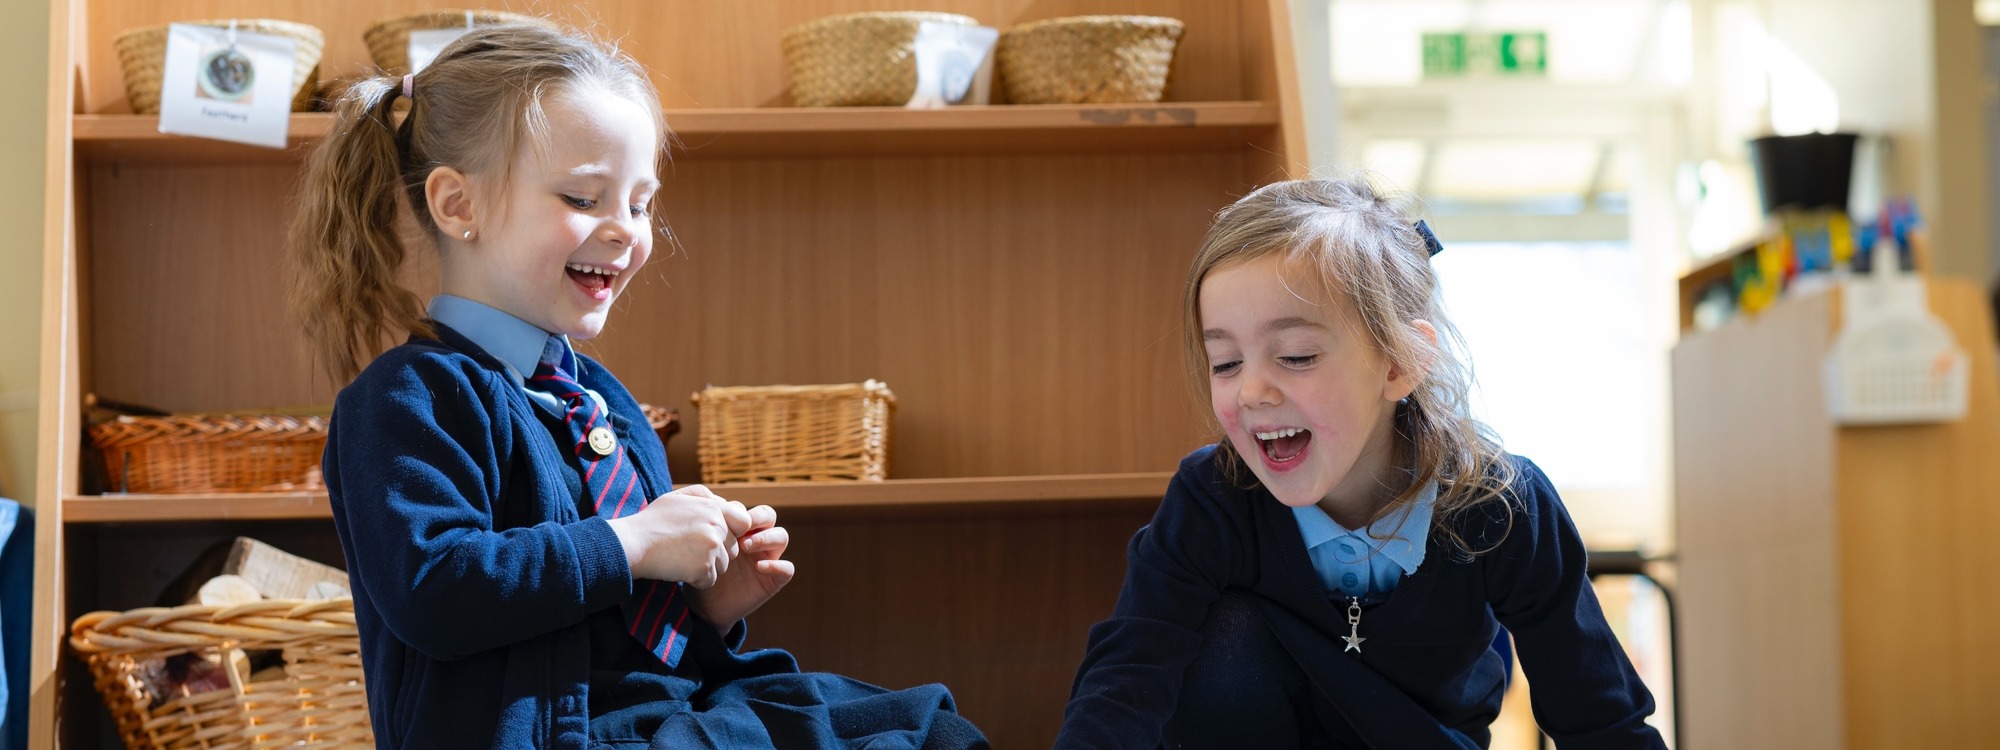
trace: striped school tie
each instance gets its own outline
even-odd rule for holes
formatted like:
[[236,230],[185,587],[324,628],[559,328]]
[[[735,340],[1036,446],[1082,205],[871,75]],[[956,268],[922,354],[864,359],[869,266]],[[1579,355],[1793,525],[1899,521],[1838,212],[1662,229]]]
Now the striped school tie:
[[[637,486],[640,480],[622,442],[617,440],[596,397],[579,384],[565,363],[570,361],[567,346],[551,346],[549,354],[560,352],[559,356],[544,356],[526,386],[551,394],[564,405],[570,444],[563,447],[581,476],[593,512],[609,520],[638,512],[649,500]],[[690,614],[683,583],[635,579],[633,596],[620,606],[627,631],[670,668],[676,668],[687,645],[686,631]]]

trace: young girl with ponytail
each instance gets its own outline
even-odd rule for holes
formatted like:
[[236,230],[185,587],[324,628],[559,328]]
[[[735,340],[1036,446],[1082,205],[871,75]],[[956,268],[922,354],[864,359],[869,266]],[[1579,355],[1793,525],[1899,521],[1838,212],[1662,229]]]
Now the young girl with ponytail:
[[[383,748],[853,747],[946,748],[985,746],[941,685],[892,692],[836,675],[803,673],[783,650],[744,651],[745,618],[793,578],[787,535],[770,507],[745,508],[698,486],[673,489],[663,447],[625,387],[597,362],[574,351],[570,341],[598,336],[617,298],[648,260],[657,235],[652,210],[667,130],[649,77],[628,56],[575,34],[540,25],[471,30],[415,76],[362,80],[341,100],[334,129],[311,157],[292,234],[293,306],[328,373],[346,386],[337,397],[323,465],[334,518],[351,574],[375,740]],[[442,292],[425,304],[397,282],[408,248],[399,229],[406,204],[418,246],[437,252]]]

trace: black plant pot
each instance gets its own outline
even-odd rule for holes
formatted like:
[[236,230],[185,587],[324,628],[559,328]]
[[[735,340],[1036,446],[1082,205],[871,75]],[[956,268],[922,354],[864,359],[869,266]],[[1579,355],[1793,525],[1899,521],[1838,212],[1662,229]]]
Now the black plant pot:
[[1767,214],[1781,208],[1815,209],[1824,208],[1845,211],[1847,207],[1857,135],[1851,133],[1815,134],[1761,137],[1750,141],[1751,156],[1756,170],[1760,196]]

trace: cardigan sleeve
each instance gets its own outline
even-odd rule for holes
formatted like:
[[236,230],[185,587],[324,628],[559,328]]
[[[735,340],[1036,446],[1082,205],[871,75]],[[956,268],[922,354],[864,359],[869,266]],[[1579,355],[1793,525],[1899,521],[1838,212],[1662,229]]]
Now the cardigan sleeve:
[[1587,575],[1584,543],[1548,478],[1531,462],[1516,457],[1517,475],[1510,495],[1519,504],[1495,505],[1484,543],[1499,545],[1485,556],[1487,591],[1495,615],[1513,637],[1532,690],[1533,711],[1539,726],[1564,750],[1583,748],[1665,748],[1661,736],[1643,721],[1654,709],[1654,702],[1604,618]]
[[347,561],[375,609],[398,639],[434,659],[454,659],[517,642],[581,622],[588,614],[620,602],[631,594],[631,575],[621,546],[605,520],[590,518],[567,524],[547,521],[528,527],[495,530],[495,509],[510,473],[511,425],[491,376],[464,357],[435,351],[412,354],[401,348],[383,357],[337,398],[326,456],[326,481],[354,559]]
[[1202,645],[1201,629],[1211,607],[1242,566],[1242,543],[1238,536],[1245,522],[1228,514],[1214,491],[1212,451],[1205,449],[1184,460],[1151,523],[1137,532],[1128,545],[1128,570],[1112,617],[1093,627],[1055,747],[1062,748],[1153,748],[1159,745],[1163,728],[1175,710],[1184,673]]

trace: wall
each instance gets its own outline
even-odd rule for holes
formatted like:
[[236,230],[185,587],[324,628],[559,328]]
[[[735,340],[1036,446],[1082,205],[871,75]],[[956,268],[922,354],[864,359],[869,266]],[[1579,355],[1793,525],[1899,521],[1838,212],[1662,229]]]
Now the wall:
[[1994,270],[1989,257],[1989,219],[1986,213],[1986,153],[1980,32],[1974,16],[1973,0],[1766,0],[1765,18],[1770,34],[1794,52],[1838,93],[1842,129],[1889,134],[1895,144],[1888,185],[1896,193],[1915,196],[1932,229],[1935,267],[1939,272],[1987,282]]
[[5,228],[0,237],[0,495],[30,502],[35,487],[37,379],[40,367],[40,319],[42,282],[44,153],[48,42],[48,7],[44,2],[13,1],[0,3],[0,69],[9,72],[0,78],[0,101],[9,104],[0,114],[0,226]]

